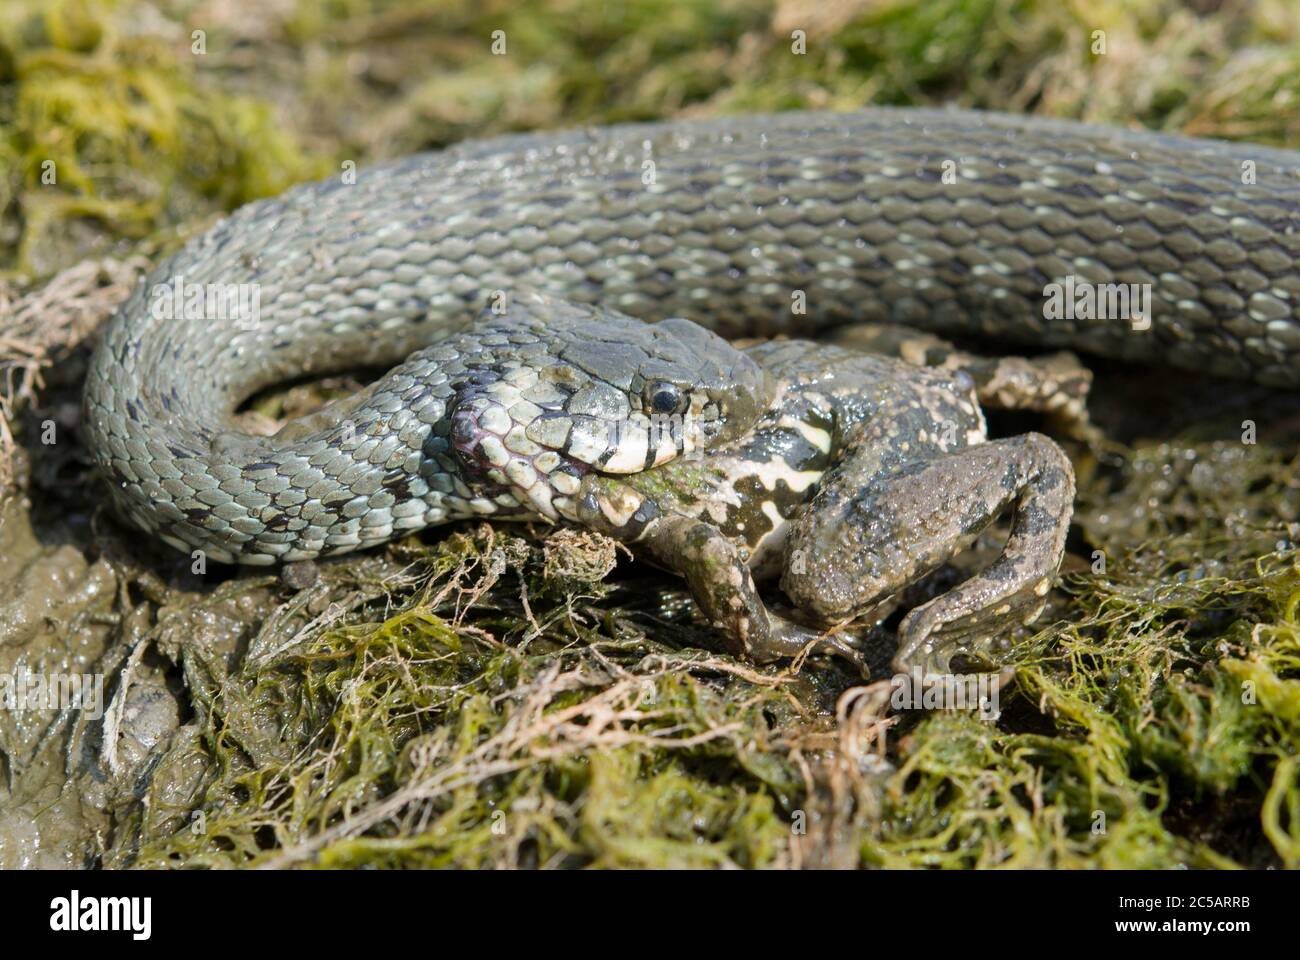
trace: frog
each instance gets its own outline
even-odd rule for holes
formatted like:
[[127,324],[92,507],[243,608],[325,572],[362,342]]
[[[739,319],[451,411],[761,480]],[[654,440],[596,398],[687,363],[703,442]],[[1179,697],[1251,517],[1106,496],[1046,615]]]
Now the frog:
[[[1031,625],[1041,616],[1059,572],[1073,509],[1075,481],[1072,463],[1060,445],[1040,431],[991,439],[984,408],[1037,411],[1071,437],[1094,437],[1085,406],[1092,376],[1072,354],[987,358],[964,352],[935,336],[889,325],[861,324],[819,341],[787,339],[753,342],[743,349],[771,378],[768,408],[741,437],[634,474],[587,473],[567,508],[579,523],[615,539],[649,562],[682,576],[723,651],[748,661],[766,663],[814,652],[843,658],[868,675],[868,661],[851,625],[878,625],[896,610],[907,590],[966,551],[999,517],[1010,516],[1010,531],[1000,554],[989,566],[907,612],[899,624],[892,667],[897,673],[948,674],[957,654],[987,655],[992,641],[1018,624]],[[764,599],[764,589],[785,599],[781,610]]]

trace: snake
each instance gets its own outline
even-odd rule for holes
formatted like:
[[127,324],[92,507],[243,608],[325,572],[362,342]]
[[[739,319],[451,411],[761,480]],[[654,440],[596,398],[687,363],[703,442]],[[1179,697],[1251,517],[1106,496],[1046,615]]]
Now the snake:
[[[87,443],[120,512],[152,537],[223,562],[269,564],[345,553],[459,517],[573,519],[572,494],[587,475],[633,475],[744,434],[771,399],[763,366],[729,344],[736,337],[814,336],[840,324],[867,322],[1164,364],[1281,387],[1300,385],[1300,152],[1038,118],[948,109],[869,108],[853,112],[797,112],[630,124],[488,138],[353,171],[248,204],[186,244],[148,275],[109,320],[90,361],[83,406]],[[233,414],[255,392],[288,380],[363,366],[393,368],[361,391],[264,437],[241,427]],[[1150,292],[1149,323],[1043,308],[1046,289],[1069,283],[1139,285]],[[652,431],[656,416],[702,426]]]

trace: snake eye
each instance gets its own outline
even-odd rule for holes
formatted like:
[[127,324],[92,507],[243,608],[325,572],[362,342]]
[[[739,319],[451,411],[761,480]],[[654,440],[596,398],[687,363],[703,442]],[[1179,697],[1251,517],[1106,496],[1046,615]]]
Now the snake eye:
[[680,412],[684,408],[686,397],[682,390],[674,383],[663,381],[655,381],[647,384],[644,395],[647,408],[651,413],[667,415]]

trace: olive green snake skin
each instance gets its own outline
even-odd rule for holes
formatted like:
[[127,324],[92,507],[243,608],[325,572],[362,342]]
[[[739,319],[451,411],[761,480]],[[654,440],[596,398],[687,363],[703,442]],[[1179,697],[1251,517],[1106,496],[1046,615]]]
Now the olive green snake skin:
[[[266,439],[239,434],[228,423],[233,408],[258,389],[292,377],[397,361],[461,326],[498,292],[532,290],[645,318],[688,317],[726,336],[813,332],[851,320],[886,322],[1162,363],[1284,386],[1300,384],[1300,153],[1010,116],[951,111],[872,109],[854,113],[796,113],[578,130],[472,142],[311,185],[241,208],[156,269],[113,318],[92,361],[86,392],[86,424],[91,448],[122,513],[177,548],[206,550],[214,559],[265,564],[357,549],[454,516],[513,511],[501,503],[475,503],[438,438],[458,349],[451,345],[389,375],[337,412]],[[1067,277],[1098,283],[1150,284],[1152,306],[1148,330],[1123,319],[1044,319],[1044,287]],[[219,323],[150,309],[161,285],[253,284],[260,299],[257,315]]]

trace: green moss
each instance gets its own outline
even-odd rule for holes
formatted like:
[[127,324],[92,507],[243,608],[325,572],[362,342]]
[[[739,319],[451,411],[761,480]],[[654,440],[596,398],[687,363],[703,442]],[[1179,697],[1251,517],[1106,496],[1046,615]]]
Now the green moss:
[[[203,770],[189,811],[140,825],[138,836],[124,837],[116,855],[139,866],[277,863],[320,865],[485,866],[495,864],[638,866],[769,865],[782,856],[790,827],[780,807],[796,795],[796,779],[788,764],[767,757],[768,717],[789,714],[775,681],[722,680],[710,662],[649,641],[625,621],[584,627],[574,609],[575,589],[546,590],[543,553],[519,539],[455,535],[421,557],[422,583],[405,610],[381,623],[339,627],[280,658],[249,666],[224,679],[198,648],[186,648],[185,665],[202,733],[171,748],[149,790],[175,795],[178,771]],[[543,626],[529,650],[482,632],[492,623],[528,632],[520,601],[493,592],[475,615],[455,625],[445,617],[459,606],[448,591],[467,587],[469,576],[530,579],[531,612]]]
[[1211,820],[1198,825],[1196,842],[1178,834],[1163,818],[1171,798],[1269,791],[1261,826],[1281,861],[1294,864],[1296,712],[1300,699],[1295,656],[1295,593],[1300,581],[1295,555],[1268,561],[1240,578],[1193,579],[1160,596],[1163,579],[1144,580],[1135,568],[1150,557],[1141,553],[1123,560],[1115,580],[1132,590],[1115,590],[1115,581],[1091,576],[1074,577],[1072,621],[1058,623],[1013,650],[1019,692],[1051,725],[1049,734],[1027,732],[1039,723],[1019,712],[992,728],[967,715],[936,716],[923,721],[901,742],[899,770],[888,781],[881,823],[868,832],[864,860],[886,866],[1098,866],[1130,868],[1231,865],[1229,825]]
[[185,50],[185,45],[125,32],[126,23],[110,0],[14,1],[0,12],[0,156],[5,162],[3,233],[14,242],[0,267],[22,272],[49,273],[88,254],[105,250],[117,239],[142,240],[212,210],[228,210],[259,197],[277,194],[295,181],[321,175],[326,167],[305,157],[266,103],[212,91],[199,82],[203,56]]

